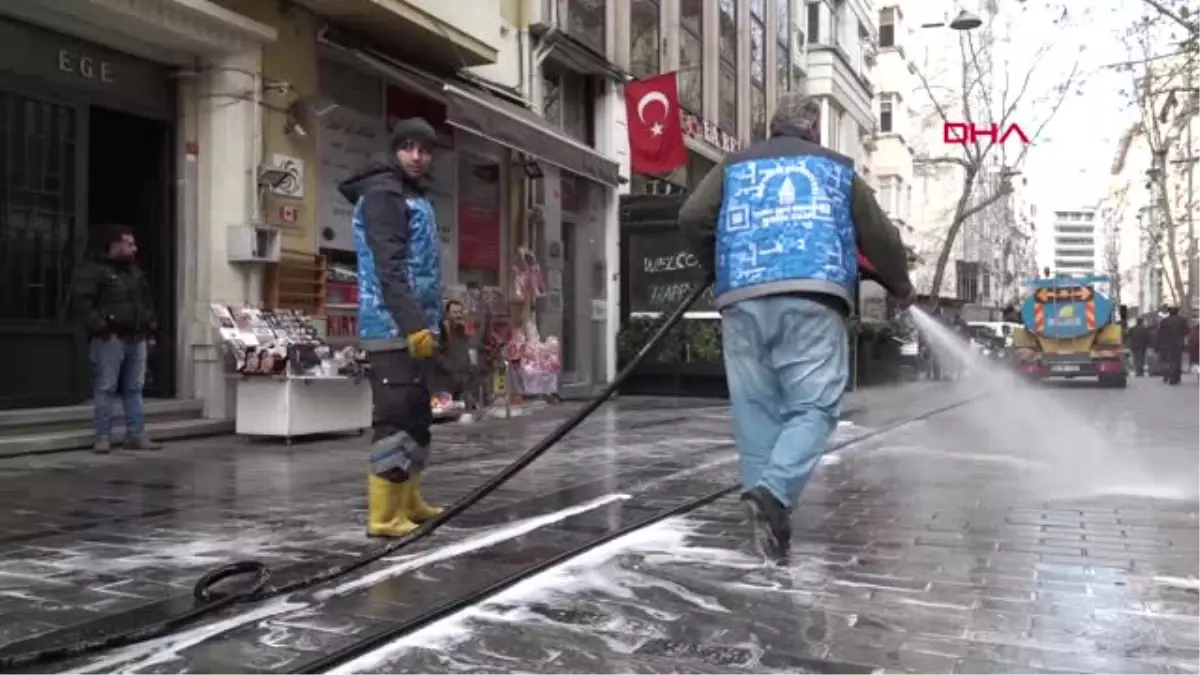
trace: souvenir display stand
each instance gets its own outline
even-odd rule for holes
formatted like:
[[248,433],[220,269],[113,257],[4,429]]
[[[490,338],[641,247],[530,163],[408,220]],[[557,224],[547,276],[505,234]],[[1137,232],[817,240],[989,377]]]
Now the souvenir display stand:
[[289,443],[296,437],[318,434],[358,432],[371,427],[372,400],[370,384],[366,376],[365,353],[351,347],[335,350],[323,342],[309,317],[294,311],[270,311],[248,308],[234,308],[214,303],[211,307],[213,322],[222,337],[237,383],[237,396],[235,430],[240,435],[282,438]]
[[548,294],[540,265],[531,251],[526,248],[520,248],[512,270],[512,290],[510,298],[521,310],[510,334],[507,338],[505,351],[508,363],[505,376],[507,389],[520,397],[536,397],[557,400],[561,367],[561,347],[557,337],[541,338],[533,316],[533,305],[536,300]]

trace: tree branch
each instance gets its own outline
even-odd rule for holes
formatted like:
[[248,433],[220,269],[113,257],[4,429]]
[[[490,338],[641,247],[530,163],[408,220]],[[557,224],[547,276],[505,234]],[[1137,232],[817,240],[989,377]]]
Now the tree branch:
[[1168,7],[1158,0],[1143,0],[1144,3],[1155,10],[1159,14],[1164,17],[1173,21],[1186,29],[1191,36],[1195,37],[1200,36],[1200,26],[1188,23],[1183,17],[1172,12]]
[[1029,138],[1030,142],[1024,146],[1012,166],[1019,166],[1034,143],[1040,137],[1044,130],[1054,118],[1064,102],[1066,97],[1073,90],[1074,80],[1079,71],[1080,64],[1077,60],[1062,86],[1057,99],[1051,106],[1047,114],[1034,130]]
[[963,211],[956,219],[956,223],[963,222],[967,220],[976,214],[981,212],[1013,193],[1013,188],[1007,181],[1002,184],[1000,189],[995,193],[971,207]]
[[931,165],[948,164],[952,164],[966,168],[970,168],[967,161],[960,157],[952,157],[946,156],[944,157],[914,158],[914,164]]

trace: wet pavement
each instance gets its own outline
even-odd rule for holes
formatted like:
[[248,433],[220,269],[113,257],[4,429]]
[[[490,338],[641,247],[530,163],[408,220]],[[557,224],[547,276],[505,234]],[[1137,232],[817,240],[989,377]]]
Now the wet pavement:
[[[346,666],[346,672],[680,672],[780,671],[868,672],[878,668],[927,672],[1198,672],[1197,389],[1136,380],[1126,392],[1066,386],[1047,393],[1063,410],[1038,402],[1037,410],[1060,417],[1048,430],[1022,428],[1004,391],[828,455],[797,511],[793,561],[785,568],[764,567],[751,556],[733,498],[621,539]],[[250,557],[268,561],[284,580],[374,547],[362,537],[361,440],[351,439],[286,448],[227,439],[174,446],[163,455],[96,457],[80,453],[0,464],[0,643],[51,641],[82,626],[133,620],[185,606],[193,580],[214,564]],[[493,583],[520,569],[732,482],[734,463],[726,408],[632,398],[604,408],[563,444],[450,527],[392,557],[324,586],[227,613],[176,636],[55,667],[90,672],[282,672]],[[443,452],[427,477],[429,496],[445,501],[464,494],[545,433],[568,408],[528,418],[439,428],[436,439]],[[969,385],[919,385],[862,391],[847,407],[859,410],[838,432],[848,439],[977,393]],[[1079,438],[1110,446],[1090,451]]]

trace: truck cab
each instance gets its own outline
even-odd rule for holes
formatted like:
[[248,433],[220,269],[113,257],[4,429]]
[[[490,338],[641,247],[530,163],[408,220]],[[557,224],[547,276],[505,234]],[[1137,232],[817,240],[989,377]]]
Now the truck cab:
[[1021,310],[1021,327],[1013,332],[1013,345],[1021,373],[1031,378],[1040,380],[1051,377],[1076,378],[1096,378],[1103,386],[1126,387],[1127,374],[1122,328],[1116,307],[1106,294],[1109,277],[1093,275],[1088,277],[1038,279],[1025,282],[1026,294]]

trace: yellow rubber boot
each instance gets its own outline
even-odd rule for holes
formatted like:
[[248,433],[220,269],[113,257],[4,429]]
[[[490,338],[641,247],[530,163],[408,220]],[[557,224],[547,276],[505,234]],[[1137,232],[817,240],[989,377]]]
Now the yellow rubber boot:
[[417,529],[418,525],[409,519],[407,511],[407,483],[394,483],[372,473],[368,477],[368,504],[367,535],[374,537],[402,537]]
[[407,483],[407,516],[416,523],[422,523],[432,519],[444,512],[443,508],[431,506],[423,500],[420,488],[420,473],[414,473]]

